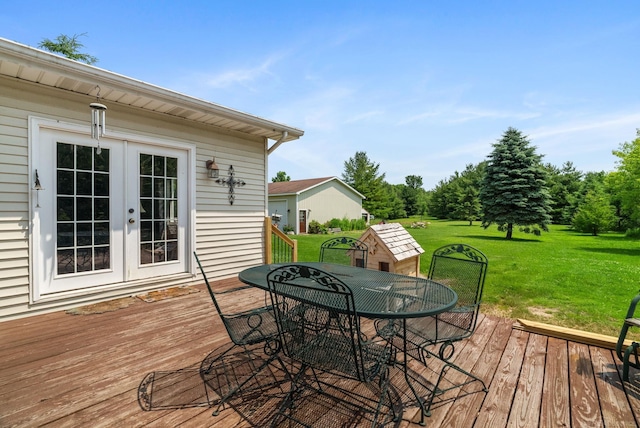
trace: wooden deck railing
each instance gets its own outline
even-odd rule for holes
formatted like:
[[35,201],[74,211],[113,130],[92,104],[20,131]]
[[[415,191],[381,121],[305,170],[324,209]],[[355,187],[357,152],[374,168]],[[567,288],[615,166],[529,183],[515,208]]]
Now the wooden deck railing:
[[297,241],[290,238],[277,228],[273,227],[271,221],[271,217],[265,217],[265,264],[293,262],[297,261]]

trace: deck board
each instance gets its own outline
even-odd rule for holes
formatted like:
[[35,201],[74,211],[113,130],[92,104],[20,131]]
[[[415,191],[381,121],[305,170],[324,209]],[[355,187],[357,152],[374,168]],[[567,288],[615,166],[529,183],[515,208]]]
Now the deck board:
[[570,426],[570,401],[569,384],[566,378],[568,371],[568,358],[567,343],[565,340],[548,337],[543,391],[539,424],[539,428],[566,427]]
[[582,426],[596,428],[604,426],[602,415],[598,401],[597,392],[589,348],[587,345],[569,342],[568,346],[569,354],[569,380],[571,387],[571,420],[572,426]]
[[[228,349],[230,342],[205,288],[199,287],[200,292],[149,303],[136,299],[128,307],[100,314],[76,315],[60,312],[0,323],[0,426],[102,427],[121,426],[163,427],[167,426],[237,428],[266,426],[281,402],[286,386],[283,382],[280,389],[271,387],[267,378],[233,399],[218,416],[211,416],[217,394],[200,377],[200,366]],[[457,343],[453,361],[483,379],[489,388],[488,394],[481,393],[478,382],[448,392],[437,398],[426,421],[429,427],[615,427],[637,427],[640,413],[640,372],[632,368],[630,372],[631,382],[621,382],[621,363],[611,350],[513,329],[513,320],[481,315],[476,333],[465,341]],[[310,396],[298,410],[302,418],[324,428],[330,420],[343,426],[368,426],[362,416],[325,398]],[[417,427],[418,407],[403,381],[402,373],[394,368],[391,373],[394,392],[405,404],[400,421],[384,426]],[[434,359],[427,368],[411,360],[410,369],[430,387],[435,383],[441,363]],[[154,376],[154,401],[151,410],[144,410],[138,402],[138,387],[150,375]],[[446,381],[462,380],[466,376],[454,370],[448,370]],[[233,279],[215,282],[216,287],[236,287],[239,281]],[[269,376],[282,382],[284,375],[276,367]],[[252,299],[237,301],[238,307],[246,307]],[[254,300],[264,298],[257,294]]]
[[539,420],[542,397],[544,378],[545,361],[547,345],[547,337],[536,335],[530,335],[520,373],[515,395],[512,404],[507,426],[516,428],[521,427],[528,427],[537,425]]

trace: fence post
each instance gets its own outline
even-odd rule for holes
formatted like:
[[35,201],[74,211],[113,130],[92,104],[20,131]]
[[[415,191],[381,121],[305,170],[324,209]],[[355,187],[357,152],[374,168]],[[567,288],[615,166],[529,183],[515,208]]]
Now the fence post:
[[271,264],[273,260],[272,259],[272,232],[271,228],[272,228],[271,218],[266,216],[264,222],[265,225],[264,229],[265,233],[265,237],[264,241],[265,245],[264,252],[265,256],[264,259],[266,264]]

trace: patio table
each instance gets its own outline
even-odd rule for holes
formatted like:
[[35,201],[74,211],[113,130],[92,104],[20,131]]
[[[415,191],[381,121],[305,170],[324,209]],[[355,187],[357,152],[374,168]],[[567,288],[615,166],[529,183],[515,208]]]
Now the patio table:
[[[294,263],[262,265],[243,270],[239,275],[240,281],[261,289],[268,290],[267,274],[272,270],[288,264],[304,265],[324,271],[336,277],[346,284],[353,292],[355,308],[359,316],[378,320],[387,319],[392,330],[399,324],[403,331],[402,337],[406,339],[406,319],[433,316],[453,308],[457,302],[458,297],[455,291],[445,285],[429,279],[367,269],[358,267],[319,262],[298,262]],[[425,410],[423,401],[411,383],[408,371],[407,344],[405,340],[403,346],[404,356],[402,364],[405,380],[421,408],[421,425],[424,425]],[[391,338],[395,331],[386,332]],[[379,333],[384,337],[385,331],[379,329]]]

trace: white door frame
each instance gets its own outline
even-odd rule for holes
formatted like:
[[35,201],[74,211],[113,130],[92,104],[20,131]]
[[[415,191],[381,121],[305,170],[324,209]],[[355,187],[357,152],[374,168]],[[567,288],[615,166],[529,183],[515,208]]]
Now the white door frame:
[[[47,154],[41,151],[40,141],[51,131],[61,133],[68,137],[70,143],[81,141],[85,144],[91,142],[89,125],[83,126],[39,117],[29,116],[29,209],[31,233],[29,235],[29,289],[30,303],[47,302],[105,290],[121,288],[129,285],[125,270],[126,244],[125,240],[122,252],[113,251],[112,264],[113,270],[120,269],[123,275],[115,274],[116,281],[90,287],[82,287],[56,291],[42,288],[43,269],[49,269],[41,251],[43,240],[55,240],[55,236],[43,236],[44,230],[41,224],[47,218],[54,222],[56,214],[53,210],[53,202],[44,212],[43,202],[55,199],[55,180],[40,180],[43,190],[37,191],[33,189],[36,170],[42,171],[54,169],[55,155],[49,158]],[[102,147],[114,150],[113,155],[121,158],[122,176],[112,173],[112,186],[122,182],[123,198],[127,197],[124,191],[127,186],[126,155],[129,142],[146,146],[156,151],[162,148],[185,151],[187,157],[185,176],[187,182],[185,195],[186,213],[188,219],[183,238],[184,246],[180,253],[184,260],[183,273],[187,276],[192,276],[195,270],[190,256],[195,248],[195,144],[169,139],[165,137],[110,131],[100,142]],[[127,217],[128,201],[124,199],[122,204],[109,203],[113,221],[122,221],[123,226]],[[136,283],[151,283],[158,280],[154,276],[155,280],[151,278],[137,279]],[[79,281],[83,281],[86,286],[87,276],[78,275]],[[111,224],[112,240],[114,229],[117,225]],[[119,244],[119,238],[116,234],[114,243]],[[113,198],[121,195],[114,195],[112,187],[111,194]],[[48,150],[55,154],[55,148]],[[119,212],[113,212],[117,206]],[[121,254],[121,260],[115,260]],[[45,228],[51,229],[50,223]],[[126,231],[126,225],[122,229]],[[37,207],[39,201],[41,206]]]

